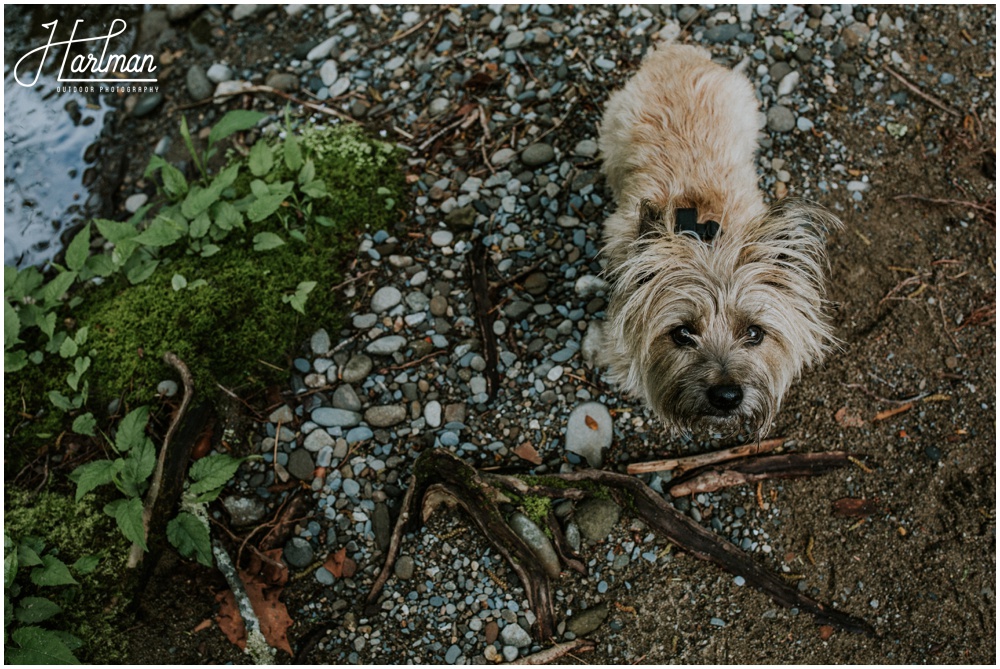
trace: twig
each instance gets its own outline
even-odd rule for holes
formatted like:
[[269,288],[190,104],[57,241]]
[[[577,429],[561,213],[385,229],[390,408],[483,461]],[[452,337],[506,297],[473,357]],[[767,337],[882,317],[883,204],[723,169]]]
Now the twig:
[[880,421],[910,410],[913,406],[913,402],[908,402],[908,403],[889,409],[878,412],[872,420],[875,421]]
[[[165,462],[169,449],[169,445],[188,409],[194,392],[193,379],[185,363],[172,352],[166,352],[163,356],[164,362],[173,367],[180,375],[184,391],[184,397],[171,422],[163,441],[143,507],[142,519],[143,523],[143,538],[147,540],[152,511],[161,490]],[[133,543],[131,547],[127,565],[130,569],[134,568],[141,562],[144,551],[140,543]]]
[[894,200],[914,200],[931,204],[948,205],[962,206],[981,211],[994,215],[996,214],[995,206],[985,205],[969,201],[949,199],[930,198],[913,194],[901,194],[893,197]]
[[727,487],[771,479],[810,476],[825,473],[831,469],[846,466],[850,457],[843,451],[824,453],[793,454],[773,456],[765,456],[732,464],[729,468],[713,467],[706,471],[695,470],[687,477],[683,477],[670,487],[670,496],[679,497],[706,492],[711,492]]
[[493,328],[494,320],[491,314],[492,304],[486,271],[487,253],[486,247],[478,239],[474,244],[472,252],[468,254],[469,261],[470,281],[475,301],[476,310],[475,319],[482,339],[483,355],[486,365],[485,373],[487,384],[487,393],[490,400],[495,398],[500,386],[499,359],[495,332]]
[[268,644],[261,630],[260,622],[253,608],[245,587],[226,551],[220,542],[216,540],[211,543],[217,567],[224,576],[233,594],[239,613],[243,620],[247,634],[247,640],[245,652],[252,657],[257,664],[273,664],[275,659],[275,651]]
[[860,390],[870,397],[881,402],[894,405],[902,405],[918,401],[926,397],[932,393],[923,393],[910,397],[898,400],[883,397],[878,395],[861,384],[841,384],[846,388],[855,389]]
[[963,118],[963,114],[955,109],[948,106],[936,98],[926,93],[914,84],[898,73],[887,64],[882,66],[886,71],[917,95],[942,110],[959,118]]
[[529,267],[514,275],[499,281],[489,283],[489,288],[493,290],[517,283],[536,271],[545,261],[544,259],[532,263]]
[[676,474],[702,467],[750,455],[759,454],[769,452],[783,445],[786,440],[782,438],[776,438],[742,445],[723,450],[662,460],[639,463],[628,465],[626,472],[631,475],[661,471],[672,471]]
[[446,350],[439,350],[433,352],[418,359],[414,360],[398,365],[382,368],[378,370],[377,374],[385,374],[392,371],[397,371],[417,366],[425,361],[443,354],[447,352]]
[[447,132],[462,124],[466,119],[462,117],[446,126],[423,142],[416,148],[421,151],[426,150],[434,141]]
[[547,665],[564,656],[576,652],[588,652],[594,650],[596,646],[595,642],[585,639],[579,638],[568,642],[558,643],[548,649],[540,651],[532,655],[521,658],[509,663],[512,665]]
[[406,37],[415,32],[434,19],[448,11],[449,9],[445,8],[432,13],[404,32],[394,35],[390,38],[373,46],[372,49],[376,49],[381,48]]
[[366,272],[362,273],[343,281],[340,283],[335,285],[329,289],[329,292],[333,292],[348,285],[373,274],[378,270],[373,269]]

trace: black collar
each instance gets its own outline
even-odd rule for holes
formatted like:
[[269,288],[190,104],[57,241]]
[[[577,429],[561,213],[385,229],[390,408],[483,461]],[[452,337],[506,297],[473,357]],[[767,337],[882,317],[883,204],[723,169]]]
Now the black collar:
[[698,221],[698,216],[697,209],[693,208],[682,208],[675,210],[675,233],[679,234],[683,232],[694,232],[703,242],[710,242],[721,233],[721,227],[719,223],[713,220],[707,221],[703,223]]

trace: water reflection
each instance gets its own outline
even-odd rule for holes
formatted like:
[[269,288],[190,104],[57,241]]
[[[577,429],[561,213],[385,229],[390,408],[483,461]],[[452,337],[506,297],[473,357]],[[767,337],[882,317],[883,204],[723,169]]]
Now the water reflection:
[[94,180],[94,145],[104,127],[105,117],[113,109],[101,97],[57,90],[56,74],[63,54],[50,54],[40,78],[33,87],[24,87],[15,83],[13,65],[21,56],[47,42],[50,30],[42,24],[59,19],[59,32],[71,28],[75,19],[85,19],[84,25],[103,26],[115,18],[134,11],[115,6],[98,7],[50,6],[9,6],[5,8],[4,43],[4,265],[42,265],[53,259],[60,249],[60,234],[95,214],[99,196],[88,191]]

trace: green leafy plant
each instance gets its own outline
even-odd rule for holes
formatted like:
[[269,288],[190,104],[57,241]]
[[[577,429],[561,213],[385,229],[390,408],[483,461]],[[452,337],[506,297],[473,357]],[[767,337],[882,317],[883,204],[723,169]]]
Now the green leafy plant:
[[[119,457],[87,463],[76,468],[69,478],[77,484],[76,500],[102,485],[113,484],[124,497],[105,504],[104,512],[115,520],[118,528],[128,540],[148,551],[143,521],[143,496],[149,488],[149,479],[155,468],[156,460],[155,447],[145,431],[149,416],[149,407],[142,406],[132,411],[120,421],[114,441],[108,443]],[[195,462],[189,470],[189,485],[183,504],[188,507],[207,503],[217,498],[226,483],[234,474],[242,461],[223,454],[214,454]],[[167,528],[167,538],[185,557],[193,557],[207,566],[212,565],[207,523],[201,521],[190,511],[183,511],[169,522]]]
[[100,563],[94,555],[81,558],[69,567],[51,550],[47,551],[43,540],[36,537],[26,537],[16,542],[4,532],[4,655],[6,664],[79,664],[74,652],[82,645],[82,641],[71,634],[51,627],[52,620],[63,612],[63,607],[52,597],[41,596],[52,590],[80,585],[73,574],[82,575],[93,571]]

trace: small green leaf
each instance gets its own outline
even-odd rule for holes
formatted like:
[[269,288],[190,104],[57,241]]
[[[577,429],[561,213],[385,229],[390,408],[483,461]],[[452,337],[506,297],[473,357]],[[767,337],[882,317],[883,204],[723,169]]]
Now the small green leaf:
[[182,275],[178,274],[174,274],[171,281],[171,284],[174,291],[178,291],[183,289],[187,287],[187,282],[186,278]]
[[120,476],[122,492],[130,496],[138,496],[144,491],[146,482],[154,470],[156,463],[155,449],[151,441],[147,438],[131,449],[120,470]]
[[145,539],[142,517],[142,500],[136,497],[127,500],[123,499],[116,500],[108,504],[104,508],[105,513],[115,519],[119,528],[128,540],[141,546],[144,552],[148,550]]
[[269,173],[273,167],[274,163],[273,150],[264,140],[258,140],[251,149],[249,156],[248,164],[251,172],[254,176],[261,177]]
[[42,597],[26,597],[19,600],[17,609],[15,612],[15,617],[19,622],[31,624],[41,622],[50,618],[63,611],[59,606],[50,600]]
[[243,215],[233,205],[228,202],[219,202],[213,207],[214,215],[213,220],[218,227],[224,230],[230,230],[234,228],[242,229],[243,225]]
[[36,567],[31,571],[31,581],[38,586],[51,586],[77,584],[78,582],[73,577],[65,564],[58,558],[53,555],[45,555],[41,557],[43,565]]
[[194,290],[208,285],[208,282],[204,279],[197,279],[189,283],[188,288],[190,290]]
[[213,454],[200,459],[192,465],[189,471],[189,476],[192,481],[188,493],[195,496],[217,489],[221,489],[235,474],[243,460],[234,458],[225,454]]
[[141,406],[128,413],[121,421],[117,430],[115,442],[116,449],[120,452],[126,452],[146,440],[145,429],[148,422],[149,412],[149,406]]
[[238,176],[240,167],[240,163],[235,163],[219,172],[212,181],[211,188],[216,190],[221,194],[227,188],[233,184]]
[[324,182],[317,179],[302,186],[301,189],[305,194],[313,198],[319,198],[326,197],[328,194]]
[[245,110],[234,110],[229,112],[224,116],[215,124],[210,132],[208,140],[210,146],[236,132],[254,128],[260,121],[269,115],[260,112]]
[[203,211],[195,217],[190,226],[189,232],[191,237],[195,239],[199,239],[205,236],[209,230],[212,222],[210,217],[208,211]]
[[214,244],[209,243],[202,246],[201,252],[201,256],[206,258],[214,255],[220,251],[220,247]]
[[298,175],[298,184],[303,185],[312,182],[315,178],[315,166],[312,160],[308,159],[304,164]]
[[12,550],[12,545],[8,547],[9,538],[5,535],[4,575],[4,588],[9,589],[14,583],[18,569],[18,551]]
[[19,567],[31,567],[43,564],[42,560],[37,551],[44,549],[44,545],[33,547],[23,541],[17,546],[16,555]]
[[315,222],[325,227],[334,227],[338,224],[328,217],[320,215],[315,217]]
[[161,171],[164,184],[164,189],[170,197],[179,198],[185,194],[188,190],[188,185],[183,173],[175,167],[165,162]]
[[15,373],[27,365],[28,357],[25,351],[4,351],[4,373]]
[[137,261],[126,269],[126,276],[131,284],[136,285],[145,281],[154,273],[160,262],[159,260],[140,259],[136,256]]
[[76,501],[80,501],[82,497],[95,488],[112,482],[123,462],[120,458],[113,460],[96,460],[76,468],[73,472],[73,478],[77,482]]
[[287,167],[293,173],[298,172],[302,166],[302,154],[297,139],[294,134],[288,131],[283,146],[284,160]]
[[74,359],[74,371],[68,374],[66,378],[68,385],[75,391],[77,391],[79,382],[83,375],[89,368],[91,364],[91,360],[89,356],[82,356]]
[[194,163],[201,173],[204,175],[204,170],[200,162],[198,154],[195,149],[187,122],[186,117],[182,116],[180,128],[180,133],[191,156]]
[[304,307],[306,300],[306,296],[299,294],[294,294],[286,297],[285,301],[290,304],[293,309],[304,315],[305,315]]
[[11,633],[10,638],[16,644],[16,648],[5,644],[5,664],[24,665],[80,664],[78,660],[57,633],[34,626],[19,627]]
[[113,274],[116,268],[110,255],[103,253],[89,256],[86,262],[84,270],[81,274],[87,273],[91,276],[107,277]]
[[48,392],[48,397],[55,406],[60,409],[67,412],[71,411],[75,408],[69,398],[58,391],[53,390]]
[[255,179],[250,182],[251,193],[256,197],[261,198],[271,195],[271,190],[265,182],[259,179]]
[[221,191],[214,186],[207,188],[202,188],[198,186],[193,186],[186,197],[181,206],[181,212],[187,219],[192,219],[208,209],[213,204],[219,200]]
[[116,244],[122,241],[134,238],[139,233],[135,226],[127,222],[119,222],[103,219],[95,219],[94,222],[97,227],[100,234],[110,242]]
[[188,558],[195,557],[199,563],[209,567],[213,565],[209,530],[205,523],[189,512],[182,512],[167,524],[167,538],[178,550],[181,554]]
[[37,350],[28,355],[28,359],[34,364],[39,365],[44,361],[44,356],[42,352]]
[[75,340],[70,337],[66,337],[63,341],[60,347],[59,352],[63,358],[69,358],[74,356],[78,353],[79,348]]
[[91,436],[95,436],[96,420],[93,414],[88,412],[75,418],[72,427],[73,433]]
[[55,276],[42,290],[42,297],[47,304],[52,304],[57,303],[68,290],[77,277],[77,272],[73,271],[65,271]]
[[80,557],[72,566],[72,569],[80,575],[88,574],[94,571],[100,562],[100,557],[93,555]]
[[135,241],[147,246],[156,247],[163,247],[168,246],[174,243],[183,236],[184,232],[183,226],[172,220],[166,218],[162,216],[158,216],[149,226],[147,229],[135,237]]
[[67,267],[71,270],[78,271],[83,268],[86,261],[90,254],[90,224],[88,223],[74,238],[72,242],[67,246],[66,251],[65,259]]
[[289,236],[293,239],[301,242],[306,244],[307,240],[306,236],[303,231],[296,229],[289,231]]
[[256,234],[253,239],[255,251],[264,251],[279,247],[285,243],[277,234],[266,232]]

